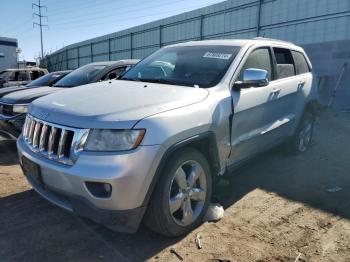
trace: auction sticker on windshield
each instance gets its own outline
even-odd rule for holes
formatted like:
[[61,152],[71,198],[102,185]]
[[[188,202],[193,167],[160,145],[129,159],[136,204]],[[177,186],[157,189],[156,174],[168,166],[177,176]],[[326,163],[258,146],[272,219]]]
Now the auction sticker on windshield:
[[205,58],[211,58],[220,59],[227,60],[231,58],[232,54],[218,53],[211,52],[207,52],[202,56]]

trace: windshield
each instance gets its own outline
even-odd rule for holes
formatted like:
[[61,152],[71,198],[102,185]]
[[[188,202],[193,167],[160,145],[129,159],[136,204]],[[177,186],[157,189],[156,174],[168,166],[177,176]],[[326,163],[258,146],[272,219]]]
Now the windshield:
[[50,86],[57,82],[60,79],[65,75],[68,74],[65,72],[55,72],[48,74],[41,77],[33,81],[26,85],[28,87],[35,87],[46,86]]
[[57,87],[73,87],[90,83],[98,73],[106,67],[105,65],[86,65],[84,66],[79,68],[70,73],[64,77],[55,84],[52,86]]
[[208,45],[206,46],[185,46],[164,48],[159,50],[143,60],[132,68],[121,77],[122,80],[138,81],[160,83],[175,85],[196,86],[206,88],[214,86],[221,80],[239,50],[239,47],[229,46]]
[[0,74],[0,78],[1,78],[7,81],[15,81],[15,72],[11,71],[2,71]]

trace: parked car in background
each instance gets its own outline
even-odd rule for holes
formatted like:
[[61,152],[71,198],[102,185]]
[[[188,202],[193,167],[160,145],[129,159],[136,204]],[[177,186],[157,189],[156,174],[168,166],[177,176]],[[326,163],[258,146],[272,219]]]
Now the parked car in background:
[[61,71],[53,72],[38,78],[35,80],[25,85],[17,86],[13,86],[0,89],[0,98],[10,93],[27,89],[35,88],[45,86],[51,86],[55,84],[58,81],[69,73],[73,71],[71,70],[64,70],[66,71]]
[[48,72],[46,69],[35,67],[25,67],[27,68],[13,69],[8,69],[4,71],[0,72],[0,88],[14,86],[25,85],[34,80],[44,75],[48,74]]
[[[20,163],[29,182],[38,193],[58,206],[118,231],[135,232],[144,216],[146,225],[155,231],[167,236],[178,236],[188,233],[202,222],[210,201],[213,183],[218,177],[230,172],[257,154],[283,143],[288,144],[289,149],[296,153],[304,152],[309,146],[312,138],[315,115],[314,107],[316,103],[313,82],[312,66],[303,49],[291,43],[268,39],[250,40],[219,40],[190,42],[164,47],[143,60],[123,75],[120,81],[97,83],[55,94],[34,101],[29,108],[22,135],[17,141]],[[156,65],[166,66],[167,71],[158,69]]]
[[12,133],[14,136],[18,136],[22,128],[27,110],[28,104],[37,98],[51,94],[60,91],[66,90],[69,88],[96,82],[114,79],[116,78],[138,62],[138,60],[122,60],[118,61],[97,62],[88,64],[77,69],[68,74],[51,86],[38,87],[27,90],[23,90],[11,93],[2,97],[0,101],[0,128],[5,129]]

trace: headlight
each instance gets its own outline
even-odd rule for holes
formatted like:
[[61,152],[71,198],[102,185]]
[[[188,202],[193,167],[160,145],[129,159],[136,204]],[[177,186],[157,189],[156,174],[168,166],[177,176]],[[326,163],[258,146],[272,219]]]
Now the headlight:
[[13,107],[12,111],[15,113],[27,113],[28,105],[13,105]]
[[145,134],[145,130],[120,130],[98,129],[92,129],[89,133],[87,140],[84,147],[84,150],[91,151],[119,151],[130,150],[136,148],[141,142]]

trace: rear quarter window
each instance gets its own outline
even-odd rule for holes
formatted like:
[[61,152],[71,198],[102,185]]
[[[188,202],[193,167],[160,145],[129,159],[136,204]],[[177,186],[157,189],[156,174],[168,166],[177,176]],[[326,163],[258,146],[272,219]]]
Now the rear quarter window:
[[309,65],[306,60],[305,56],[300,52],[294,51],[292,51],[292,54],[293,56],[296,69],[296,74],[302,74],[307,73],[311,71]]

